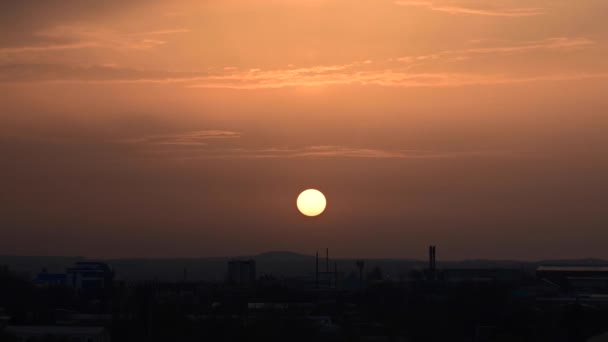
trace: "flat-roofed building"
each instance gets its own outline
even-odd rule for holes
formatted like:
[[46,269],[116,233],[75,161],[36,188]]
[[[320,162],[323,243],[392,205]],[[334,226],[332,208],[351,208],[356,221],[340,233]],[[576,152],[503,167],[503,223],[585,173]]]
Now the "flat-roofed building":
[[249,259],[247,260],[230,260],[228,263],[228,270],[227,279],[228,283],[233,284],[254,284],[256,280],[256,265],[255,260]]
[[67,268],[67,285],[75,288],[88,290],[90,289],[97,290],[111,287],[114,276],[114,273],[106,263],[100,262],[82,261],[84,262],[77,262],[74,267]]
[[110,335],[106,328],[96,326],[92,327],[74,326],[10,326],[10,325],[5,328],[4,332],[9,335],[15,337],[17,341],[56,341],[91,342],[110,342],[111,340]]
[[553,283],[566,290],[589,293],[599,293],[608,292],[608,266],[539,266],[536,271],[537,277]]

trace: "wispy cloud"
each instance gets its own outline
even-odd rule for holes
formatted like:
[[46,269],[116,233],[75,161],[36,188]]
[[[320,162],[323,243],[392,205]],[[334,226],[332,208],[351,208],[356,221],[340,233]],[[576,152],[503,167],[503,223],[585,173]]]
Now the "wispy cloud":
[[481,74],[470,73],[445,72],[413,72],[412,68],[448,58],[455,61],[464,61],[478,55],[525,53],[537,51],[573,50],[596,44],[592,40],[582,37],[557,37],[536,41],[523,42],[516,44],[505,44],[497,46],[478,46],[464,49],[441,51],[432,54],[407,56],[374,62],[356,62],[338,65],[318,66],[306,68],[294,68],[270,70],[255,69],[242,71],[230,69],[226,74],[209,76],[199,83],[190,86],[194,87],[242,89],[277,88],[300,86],[348,85],[368,85],[402,87],[447,87],[473,85],[516,83],[537,81],[574,80],[605,77],[606,72],[578,72],[525,76],[485,73]]
[[[583,48],[595,44],[593,40],[583,37],[554,37],[542,40],[522,42],[514,44],[506,44],[494,46],[478,46],[470,48],[442,51],[426,55],[419,55],[407,56],[391,59],[390,61],[407,63],[419,65],[426,62],[433,61],[448,57],[451,57],[457,60],[463,60],[471,58],[475,55],[494,54],[509,54],[548,50],[548,51],[563,50],[574,50]],[[474,41],[475,44],[480,44],[482,41]]]
[[395,149],[397,150],[335,145],[324,145],[297,147],[280,147],[258,148],[228,147],[209,144],[189,149],[177,148],[173,146],[157,145],[147,151],[157,158],[166,158],[183,161],[204,159],[327,159],[336,158],[359,159],[389,159],[402,160],[443,159],[508,154],[500,151],[428,151]]
[[595,44],[593,40],[583,37],[576,37],[572,38],[568,37],[556,37],[554,38],[549,38],[544,40],[527,42],[519,44],[503,46],[484,47],[472,48],[461,50],[448,51],[447,54],[460,54],[475,53],[479,54],[496,53],[502,53],[523,52],[539,50],[575,49]]
[[115,65],[64,65],[58,64],[13,63],[9,64],[0,64],[0,82],[46,82],[69,83],[73,82],[82,83],[136,83],[140,82],[153,83],[167,83],[176,82],[199,81],[203,79],[206,74],[202,73],[170,71],[139,69],[128,68]]
[[356,158],[379,159],[425,159],[448,158],[485,154],[487,152],[442,152],[430,151],[408,150],[392,150],[371,148],[359,147],[352,147],[336,145],[321,145],[317,146],[310,146],[299,148],[279,148],[251,150],[234,150],[232,156],[243,158],[260,159],[290,158]]
[[123,49],[146,49],[166,44],[168,41],[159,39],[158,36],[163,36],[190,32],[188,28],[167,29],[139,32],[121,32],[111,29],[95,27],[67,26],[57,26],[36,33],[40,36],[64,40],[66,39],[79,42],[87,42],[99,47]]
[[544,9],[535,7],[502,8],[492,8],[470,7],[460,5],[453,3],[444,3],[442,4],[431,1],[400,0],[393,2],[397,5],[402,6],[407,6],[422,7],[433,11],[444,12],[454,15],[474,15],[500,17],[526,17],[543,15],[545,13]]
[[[263,146],[255,147],[249,146],[248,141],[241,141],[242,132],[224,130],[200,130],[163,134],[137,136],[129,138],[115,139],[103,139],[97,138],[86,142],[86,148],[96,146],[100,149],[123,150],[128,147],[129,151],[135,153],[129,156],[138,156],[148,159],[153,159],[184,162],[200,160],[255,160],[278,159],[288,160],[299,159],[355,159],[400,160],[430,160],[463,158],[514,157],[529,153],[503,150],[430,150],[395,148],[384,148],[365,146],[355,146],[328,144],[324,145],[294,146]],[[83,146],[83,141],[72,137],[41,137],[34,135],[0,135],[0,142],[12,144],[42,144],[51,148],[57,146],[78,148]]]
[[555,37],[543,40],[507,44],[484,46],[479,44],[463,49],[440,51],[425,55],[416,55],[371,61],[366,60],[334,65],[315,65],[307,67],[297,67],[290,65],[284,68],[274,69],[244,69],[230,66],[202,72],[193,71],[189,72],[154,70],[143,70],[111,65],[72,66],[51,64],[23,64],[16,63],[0,65],[0,82],[34,82],[103,84],[108,83],[131,83],[182,84],[187,87],[198,88],[237,89],[271,89],[292,87],[361,85],[368,86],[403,87],[450,87],[567,80],[581,80],[597,78],[606,78],[607,70],[557,72],[534,75],[512,69],[509,74],[486,71],[481,73],[467,72],[456,72],[439,61],[456,62],[459,66],[478,55],[506,55],[518,53],[532,53],[538,51],[567,51],[580,49],[596,44],[592,40],[582,37]]
[[91,41],[81,41],[83,42],[67,43],[57,43],[40,45],[20,46],[0,48],[0,57],[6,56],[12,54],[17,54],[33,52],[42,52],[64,50],[71,50],[98,47],[99,45],[98,43]]
[[[352,85],[367,86],[398,87],[408,88],[413,87],[456,87],[478,85],[492,85],[552,81],[570,81],[608,78],[608,72],[571,72],[526,76],[502,74],[486,74],[435,72],[418,73],[405,70],[386,69],[359,71],[346,71],[322,74],[296,72],[290,69],[261,70],[238,72],[228,74],[212,75],[156,71],[140,71],[128,69],[118,69],[114,72],[103,73],[103,69],[111,72],[112,68],[93,67],[85,73],[74,73],[56,76],[51,73],[43,80],[41,75],[31,72],[30,66],[25,66],[23,72],[8,72],[6,67],[0,69],[0,82],[28,82],[102,84],[182,84],[187,87],[194,88],[225,89],[242,90],[273,89],[296,87],[333,86],[348,86]],[[19,66],[13,66],[15,70]]]
[[100,28],[75,26],[57,26],[33,33],[35,37],[48,42],[34,45],[13,46],[0,48],[0,57],[5,59],[12,56],[30,53],[36,53],[51,52],[65,50],[72,50],[96,48],[121,49],[148,49],[163,45],[167,43],[167,39],[159,39],[159,37],[170,35],[190,32],[191,30],[187,28],[167,29],[139,32],[128,32],[126,33],[104,28]]
[[135,36],[156,35],[168,35],[182,33],[188,33],[192,31],[191,29],[183,28],[178,28],[176,29],[171,29],[161,30],[142,32],[135,33],[131,33],[128,35]]
[[566,73],[531,76],[516,76],[493,74],[447,73],[438,72],[434,73],[412,73],[405,71],[383,70],[348,73],[339,73],[327,75],[301,75],[296,77],[292,76],[289,71],[275,70],[266,72],[260,72],[253,74],[237,74],[225,77],[210,77],[188,87],[236,89],[266,89],[294,87],[344,85],[382,86],[389,87],[455,87],[475,85],[491,85],[547,81],[581,80],[608,77],[608,72],[594,73]]
[[[113,141],[114,143],[127,144],[140,149],[149,156],[159,158],[165,158],[183,161],[201,159],[295,159],[318,158],[353,158],[376,159],[431,159],[489,155],[500,153],[495,151],[436,151],[422,150],[390,149],[370,147],[335,145],[317,145],[292,147],[288,146],[272,147],[254,147],[246,146],[240,139],[242,135],[240,132],[225,130],[198,130],[198,131],[151,135]],[[227,145],[226,140],[231,140]]]
[[138,144],[149,146],[179,146],[188,147],[192,146],[197,147],[209,145],[209,140],[228,139],[240,138],[241,134],[239,132],[219,130],[200,130],[202,131],[187,132],[175,134],[154,135],[137,138],[122,140],[123,143]]

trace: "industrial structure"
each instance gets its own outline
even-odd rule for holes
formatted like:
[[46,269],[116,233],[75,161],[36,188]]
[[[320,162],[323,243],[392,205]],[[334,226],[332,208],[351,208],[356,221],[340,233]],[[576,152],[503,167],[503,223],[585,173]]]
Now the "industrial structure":
[[334,262],[334,269],[330,270],[329,250],[330,249],[326,248],[325,271],[319,270],[319,255],[318,251],[316,252],[315,267],[315,288],[338,288],[338,267],[337,262]]
[[430,246],[429,247],[429,259],[428,274],[427,276],[429,280],[436,280],[437,276],[436,259],[436,246],[432,245]]
[[256,280],[256,264],[255,260],[250,259],[246,260],[230,260],[228,263],[228,267],[227,282],[231,284],[238,285],[247,285],[254,284]]

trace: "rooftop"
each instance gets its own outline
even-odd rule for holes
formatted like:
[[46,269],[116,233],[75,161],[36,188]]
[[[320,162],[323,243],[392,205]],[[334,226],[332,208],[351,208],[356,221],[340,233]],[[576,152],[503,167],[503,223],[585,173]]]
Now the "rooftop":
[[539,266],[536,271],[545,271],[566,272],[608,272],[608,266]]
[[10,325],[5,328],[5,332],[12,334],[23,335],[75,335],[88,336],[101,334],[105,332],[105,328],[100,326],[92,326],[88,327],[80,326],[12,326]]

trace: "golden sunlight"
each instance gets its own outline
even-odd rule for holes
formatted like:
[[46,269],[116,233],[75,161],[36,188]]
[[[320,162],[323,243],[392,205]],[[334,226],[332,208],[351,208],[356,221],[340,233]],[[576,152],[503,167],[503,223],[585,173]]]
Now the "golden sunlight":
[[324,212],[326,205],[326,199],[324,195],[319,191],[315,189],[309,189],[304,191],[298,196],[297,203],[298,208],[301,213],[307,216],[317,216]]

